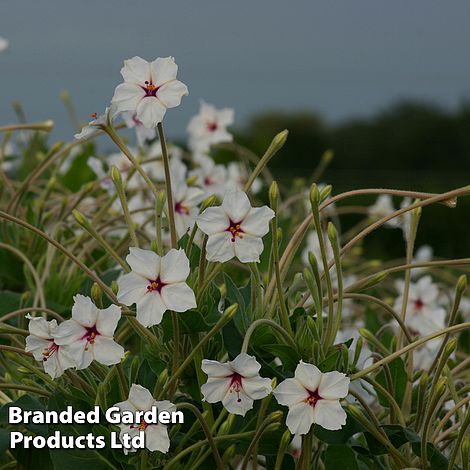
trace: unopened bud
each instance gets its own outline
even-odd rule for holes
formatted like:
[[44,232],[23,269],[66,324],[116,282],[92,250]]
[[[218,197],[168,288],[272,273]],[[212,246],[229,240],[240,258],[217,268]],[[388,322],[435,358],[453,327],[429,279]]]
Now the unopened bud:
[[118,293],[119,288],[118,285],[117,281],[113,280],[111,284],[111,288],[114,294],[117,295]]
[[223,314],[223,317],[227,320],[231,319],[235,314],[236,313],[238,308],[238,304],[234,304],[226,308]]
[[217,201],[217,196],[213,195],[211,195],[203,201],[200,208],[200,212],[202,212],[209,207],[213,206]]
[[72,212],[73,216],[78,223],[82,226],[84,227],[88,227],[89,225],[88,221],[82,213],[76,209],[75,208]]
[[91,290],[91,296],[95,304],[101,306],[102,304],[102,293],[101,289],[97,283],[93,283]]
[[111,169],[111,177],[115,185],[120,188],[122,187],[122,179],[121,174],[118,168],[114,165],[113,165]]
[[338,245],[338,237],[336,229],[332,222],[329,222],[328,225],[327,231],[328,237],[333,248],[337,247]]
[[165,205],[166,200],[166,196],[165,191],[164,192],[163,190],[159,192],[156,199],[156,212],[161,215],[163,211],[163,209]]
[[312,211],[317,212],[319,203],[320,197],[317,185],[314,182],[311,187],[310,194],[310,202],[312,207]]
[[448,341],[444,348],[443,353],[444,360],[447,360],[449,356],[453,353],[457,346],[457,339],[454,337]]
[[465,274],[464,274],[460,276],[457,283],[457,292],[458,292],[462,295],[465,291],[467,287],[467,278]]
[[276,151],[280,149],[285,143],[287,139],[289,131],[286,129],[277,134],[273,139],[271,145],[272,146],[274,151]]
[[276,181],[273,181],[270,186],[269,191],[269,199],[271,208],[276,212],[277,212],[278,203],[279,197],[279,190]]
[[366,289],[370,288],[380,283],[388,276],[388,272],[384,271],[378,273],[374,275],[358,281],[344,290],[347,292],[359,292]]
[[320,202],[322,202],[329,197],[332,191],[332,186],[330,185],[326,185],[320,192]]

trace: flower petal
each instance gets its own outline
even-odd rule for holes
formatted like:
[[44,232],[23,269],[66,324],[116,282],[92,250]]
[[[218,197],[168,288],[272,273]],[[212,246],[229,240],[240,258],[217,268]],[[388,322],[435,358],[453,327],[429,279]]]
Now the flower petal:
[[146,428],[145,433],[145,446],[150,452],[158,451],[163,453],[167,453],[170,447],[170,440],[168,434],[167,427],[159,424],[160,425],[150,425]]
[[295,378],[309,391],[313,392],[317,390],[320,384],[322,378],[322,374],[320,370],[314,365],[300,361],[296,368],[295,374]]
[[138,118],[146,128],[154,128],[162,121],[166,111],[166,108],[162,102],[154,96],[149,96],[142,99],[139,103],[136,109],[136,113]]
[[275,214],[273,210],[266,206],[256,208],[252,208],[248,213],[242,224],[242,228],[244,232],[257,237],[262,237],[269,232],[269,221],[273,218]]
[[234,360],[230,362],[231,369],[244,377],[253,377],[257,376],[261,367],[254,356],[251,356],[246,353],[240,353]]
[[231,413],[243,416],[245,416],[246,412],[253,408],[253,400],[242,389],[238,393],[234,390],[229,390],[226,394],[222,401],[223,406]]
[[135,272],[130,272],[120,277],[117,282],[119,290],[118,291],[118,301],[123,304],[129,306],[140,301],[147,293],[148,280],[142,276],[134,273]]
[[30,335],[26,337],[25,352],[31,352],[33,355],[36,361],[43,361],[43,351],[49,348],[53,343],[53,339],[44,339],[39,337],[35,335]]
[[74,304],[72,308],[72,319],[80,324],[85,327],[91,327],[95,325],[97,320],[98,313],[98,309],[92,301],[90,297],[84,296],[80,294],[74,295]]
[[227,192],[223,200],[222,207],[232,221],[233,222],[242,222],[248,213],[251,208],[251,205],[247,195],[243,191],[239,190],[232,190]]
[[170,284],[163,287],[161,291],[162,300],[168,309],[178,312],[183,312],[197,307],[195,296],[193,291],[185,282],[180,283]]
[[117,343],[111,338],[98,335],[95,339],[92,345],[93,355],[95,360],[100,363],[105,365],[109,365],[118,364],[124,356],[125,352],[123,347]]
[[129,394],[128,400],[134,405],[135,409],[138,410],[147,411],[151,409],[154,404],[155,400],[149,390],[142,386],[137,384],[132,384]]
[[201,392],[203,395],[204,400],[210,403],[216,403],[223,400],[229,389],[231,380],[230,377],[220,378],[213,378],[209,377],[206,383],[201,386]]
[[203,359],[201,364],[201,368],[204,373],[210,377],[225,378],[233,374],[234,370],[230,367],[230,363],[223,363],[213,360]]
[[131,82],[142,85],[151,78],[150,69],[150,63],[138,56],[134,56],[133,58],[125,60],[123,68],[121,70],[121,74],[123,78],[126,82]]
[[189,275],[190,271],[189,259],[187,257],[183,249],[175,250],[177,249],[171,249],[166,255],[162,257],[161,262],[160,279],[166,284],[184,282]]
[[208,241],[206,247],[207,254],[206,259],[213,262],[219,262],[223,263],[231,259],[235,256],[235,252],[234,247],[235,243],[231,242],[231,234],[228,232],[223,232],[219,233],[213,234],[208,237]]
[[345,425],[347,416],[345,411],[341,406],[339,400],[331,400],[326,399],[317,401],[314,407],[314,422],[319,425],[328,430],[338,430]]
[[332,399],[337,399],[346,397],[349,389],[350,380],[345,374],[335,371],[325,373],[322,375],[318,390],[319,395],[323,398]]
[[253,262],[259,262],[259,258],[264,248],[263,242],[261,238],[255,237],[245,233],[240,237],[236,237],[235,243],[233,243],[236,256],[242,263]]
[[54,333],[54,340],[56,344],[61,345],[68,345],[80,341],[87,331],[85,327],[81,325],[77,322],[72,319],[63,322],[59,325],[57,329]]
[[310,405],[302,402],[289,408],[289,410],[286,421],[286,424],[292,434],[298,434],[302,435],[307,434],[311,427],[314,422],[314,408]]
[[224,210],[220,207],[209,207],[202,212],[197,218],[197,224],[200,229],[207,235],[211,235],[225,231],[230,225],[230,221],[227,215]]
[[168,82],[176,79],[178,67],[173,57],[172,56],[164,58],[158,58],[152,62],[151,62],[150,66],[152,79],[152,83],[156,86],[160,86]]
[[70,355],[75,363],[77,369],[80,370],[87,368],[91,364],[93,360],[93,355],[92,348],[87,346],[86,341],[75,341],[67,345],[68,351]]
[[187,86],[179,80],[173,80],[166,83],[159,88],[156,95],[158,99],[166,108],[172,108],[180,105],[182,97],[189,94]]
[[257,376],[242,379],[242,386],[244,391],[250,398],[254,400],[261,399],[267,396],[271,393],[272,389],[272,384],[271,379]]
[[148,292],[137,304],[136,318],[143,326],[148,327],[158,324],[161,322],[163,315],[167,308],[163,302],[161,296],[156,292]]
[[145,96],[145,91],[139,86],[135,84],[131,83],[120,83],[115,89],[112,101],[118,111],[135,111],[139,104]]
[[127,255],[126,260],[133,271],[147,279],[155,280],[158,276],[160,272],[160,267],[161,259],[155,252],[135,247],[131,247],[129,250],[129,255]]
[[121,307],[114,305],[110,305],[108,308],[100,310],[99,311],[96,323],[96,327],[98,331],[101,335],[112,337],[117,327],[119,321],[121,317]]
[[52,338],[51,333],[57,326],[57,320],[52,320],[48,322],[45,318],[41,317],[32,317],[28,314],[25,318],[29,319],[28,329],[31,334],[40,338],[44,339],[48,339]]
[[296,379],[290,378],[292,379],[287,379],[282,382],[274,389],[273,393],[275,397],[279,404],[287,406],[291,406],[299,403],[304,401],[308,397],[308,393],[301,383]]

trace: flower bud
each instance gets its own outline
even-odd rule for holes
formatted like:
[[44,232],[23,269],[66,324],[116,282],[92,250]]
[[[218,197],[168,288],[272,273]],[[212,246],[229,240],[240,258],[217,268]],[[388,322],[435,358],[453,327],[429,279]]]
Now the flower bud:
[[447,385],[447,379],[445,378],[441,378],[437,383],[437,384],[435,388],[435,399],[438,400],[444,393],[446,389]]
[[453,353],[457,346],[457,338],[453,337],[455,338],[450,339],[445,346],[443,352],[443,358],[446,358],[443,360],[447,360],[452,353]]
[[202,212],[209,207],[213,206],[217,201],[217,196],[215,195],[211,195],[203,201],[200,208],[200,212]]
[[281,424],[281,423],[276,422],[274,423],[270,423],[265,429],[265,433],[271,433],[276,431],[280,428]]
[[91,289],[91,296],[95,304],[99,306],[102,306],[102,294],[101,289],[97,283],[95,282],[94,282]]
[[79,225],[80,225],[86,228],[87,226],[88,228],[89,224],[87,220],[83,214],[79,211],[76,209],[75,208],[72,212],[73,216]]
[[190,176],[192,177],[187,178],[186,183],[188,187],[190,187],[196,185],[198,178],[198,176],[196,175]]
[[470,461],[469,457],[470,451],[470,436],[467,436],[463,438],[461,445],[461,461],[464,462],[468,462]]
[[364,417],[363,414],[358,406],[353,404],[348,404],[347,407],[348,412],[357,420],[360,422],[364,421]]
[[94,183],[95,182],[91,181],[87,183],[82,187],[82,190],[85,195],[86,194],[92,192],[92,191],[94,188]]
[[320,201],[322,202],[330,196],[332,190],[332,186],[330,185],[326,185],[320,192]]
[[232,304],[231,306],[227,307],[223,314],[223,317],[227,320],[231,319],[235,314],[236,313],[238,308],[238,304]]
[[279,133],[274,137],[272,141],[271,146],[274,152],[278,151],[285,143],[287,139],[289,131],[286,129]]
[[114,294],[116,295],[118,294],[118,290],[119,290],[118,284],[116,280],[113,280],[111,284],[111,288]]
[[279,195],[279,190],[276,181],[273,181],[270,186],[269,191],[269,199],[271,208],[276,212],[277,212],[278,203]]
[[328,237],[333,248],[334,248],[338,246],[338,237],[336,229],[332,222],[328,222],[328,226],[327,231]]
[[457,284],[457,292],[461,295],[464,293],[467,287],[467,278],[465,274],[462,274],[459,278]]
[[113,165],[111,169],[111,176],[112,180],[117,187],[122,188],[122,179],[121,174],[118,168],[114,165]]
[[312,207],[312,211],[317,212],[319,203],[320,197],[317,185],[314,182],[311,187],[310,194],[310,202]]
[[380,283],[388,276],[388,272],[384,271],[378,273],[374,275],[358,281],[350,286],[344,291],[348,292],[359,292],[366,289],[370,288]]
[[236,444],[232,444],[232,445],[228,447],[222,456],[222,460],[224,464],[226,464],[232,460],[236,453]]
[[279,445],[280,449],[284,450],[285,448],[286,450],[292,440],[292,436],[289,430],[286,430],[282,436]]
[[159,192],[156,201],[156,210],[157,214],[161,215],[163,211],[163,209],[165,205],[166,200],[166,196],[165,191],[163,191],[163,190]]

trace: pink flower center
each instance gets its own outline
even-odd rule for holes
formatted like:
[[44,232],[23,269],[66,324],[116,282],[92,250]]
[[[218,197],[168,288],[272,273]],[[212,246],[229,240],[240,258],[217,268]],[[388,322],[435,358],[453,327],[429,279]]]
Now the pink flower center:
[[318,401],[322,399],[322,398],[319,394],[318,389],[314,391],[307,390],[309,395],[308,397],[304,399],[304,402],[314,407]]
[[232,235],[231,241],[234,242],[236,241],[236,237],[239,237],[241,240],[243,237],[244,230],[241,228],[241,222],[234,222],[230,219],[230,224],[226,231],[230,232]]
[[419,298],[414,302],[414,306],[415,310],[421,310],[424,306],[424,302]]
[[85,349],[83,350],[88,351],[89,347],[90,344],[94,344],[96,337],[100,335],[96,327],[96,325],[91,326],[93,327],[88,327],[86,328],[86,332],[81,339],[86,340]]
[[179,214],[189,215],[189,209],[184,205],[182,201],[175,203],[175,212]]
[[161,292],[161,290],[166,284],[161,281],[160,277],[156,278],[158,279],[153,280],[149,280],[149,284],[147,286],[147,292],[153,292],[155,291],[159,293]]
[[231,380],[229,390],[230,393],[235,392],[237,395],[237,402],[241,402],[240,393],[242,389],[242,382],[243,376],[237,373],[233,373],[230,377],[231,377]]
[[218,124],[215,122],[208,122],[207,125],[207,129],[211,132],[213,132],[217,130],[218,128]]
[[158,87],[152,84],[151,81],[145,81],[145,86],[142,87],[146,94],[146,97],[156,97],[157,92],[160,87]]
[[204,184],[205,186],[209,186],[214,184],[214,182],[211,177],[207,176],[204,179]]
[[49,348],[45,348],[42,353],[43,359],[44,362],[48,360],[51,357],[58,351],[59,347],[54,341],[51,341],[51,346],[50,344]]

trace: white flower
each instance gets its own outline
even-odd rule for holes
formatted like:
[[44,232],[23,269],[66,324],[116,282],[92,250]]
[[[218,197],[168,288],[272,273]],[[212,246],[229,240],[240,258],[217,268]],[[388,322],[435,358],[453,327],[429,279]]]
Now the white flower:
[[199,113],[190,119],[187,129],[190,135],[190,139],[189,146],[194,150],[204,151],[209,150],[210,146],[216,144],[226,142],[231,142],[233,139],[232,135],[227,131],[227,126],[233,124],[234,118],[234,110],[229,108],[217,109],[211,105],[201,101],[200,106]]
[[200,166],[190,172],[190,177],[196,177],[197,184],[205,190],[207,197],[213,194],[222,197],[227,190],[227,171],[224,165],[217,164],[208,156],[200,154],[194,156],[194,159]]
[[118,281],[119,290],[118,295],[119,302],[129,306],[135,303],[137,307],[137,319],[142,325],[149,327],[160,323],[164,313],[168,310],[179,312],[184,312],[197,306],[194,293],[185,282],[190,272],[189,261],[183,250],[172,249],[162,258],[152,251],[131,247],[130,252],[126,259],[132,271],[122,276]]
[[[394,213],[395,211],[392,198],[389,194],[380,194],[373,205],[368,207],[368,214],[371,218],[375,219],[379,219],[390,215]],[[393,218],[383,225],[393,228],[397,227],[399,222],[397,218]]]
[[[168,435],[167,426],[160,423],[146,423],[143,419],[142,421],[130,424],[120,424],[120,439],[123,443],[123,435],[127,434],[132,438],[143,431],[145,435],[145,446],[150,452],[159,451],[163,453],[167,453],[170,446],[170,440]],[[119,408],[121,412],[131,412],[135,415],[136,411],[150,411],[153,407],[157,407],[159,413],[163,411],[172,412],[176,410],[175,405],[168,401],[156,401],[148,390],[140,385],[132,384],[129,394],[128,400],[113,405]],[[132,448],[130,449],[124,449],[124,453],[134,452],[138,449]]]
[[198,210],[199,205],[205,197],[204,191],[196,187],[189,187],[183,182],[176,182],[173,191],[173,197],[175,220],[177,234],[180,238],[186,234],[193,226],[199,211]]
[[233,190],[226,193],[221,206],[207,208],[197,219],[198,227],[208,236],[207,249],[207,261],[213,261],[224,262],[236,257],[243,263],[252,262],[259,262],[259,257],[263,250],[262,237],[269,232],[269,222],[275,215],[271,208],[265,206],[253,209],[246,194],[239,190]]
[[109,113],[111,120],[115,114],[115,108],[112,106],[106,108],[104,114],[98,116],[95,112],[92,115],[93,119],[88,124],[83,127],[80,132],[74,135],[74,138],[78,140],[82,139],[86,139],[91,137],[95,135],[100,131],[102,126],[106,125]]
[[8,49],[9,47],[9,41],[7,39],[0,36],[0,52],[2,52]]
[[[433,284],[431,276],[424,276],[415,283],[410,283],[407,306],[406,307],[406,324],[412,333],[425,336],[437,331],[445,327],[446,310],[439,304],[439,290],[436,284]],[[397,287],[400,295],[395,300],[394,307],[395,311],[400,312],[403,301],[404,282],[400,279],[397,283]]]
[[244,416],[248,410],[252,409],[254,400],[262,399],[271,393],[272,388],[271,383],[271,379],[260,377],[259,372],[261,366],[254,357],[242,352],[232,361],[225,363],[221,363],[217,361],[204,359],[201,366],[204,373],[208,374],[208,379],[206,383],[202,385],[201,390],[204,400],[210,403],[215,403],[221,401],[224,407],[231,413]]
[[58,325],[56,320],[47,321],[44,317],[32,317],[28,314],[26,318],[30,319],[28,327],[30,335],[26,337],[26,343],[25,352],[31,352],[36,360],[42,362],[45,372],[49,374],[54,379],[62,375],[65,370],[75,366],[74,362],[67,351],[66,347],[55,344],[54,335],[57,331]]
[[155,128],[149,128],[145,127],[141,121],[137,117],[136,112],[123,112],[122,117],[125,123],[128,128],[135,128],[136,134],[137,142],[140,147],[144,146],[148,140],[153,140],[156,136],[156,132]]
[[116,107],[118,112],[127,111],[135,112],[138,120],[142,122],[145,127],[150,128],[156,127],[158,123],[162,121],[167,108],[172,108],[179,105],[183,96],[189,94],[186,85],[176,79],[178,68],[173,57],[159,58],[150,63],[140,57],[136,56],[131,59],[124,61],[124,66],[121,71],[124,82],[116,87],[112,102]]
[[296,434],[307,434],[313,424],[317,424],[328,430],[339,430],[346,422],[346,414],[340,404],[340,399],[347,396],[350,380],[342,373],[336,371],[323,373],[314,365],[301,361],[296,368],[294,378],[287,379],[277,386],[273,393],[280,404],[289,407],[286,423],[291,433]]
[[7,142],[3,149],[0,144],[0,160],[3,170],[6,172],[13,170],[18,164],[18,158],[10,158],[14,157],[15,151],[13,144],[11,142]]
[[67,345],[70,354],[79,370],[87,368],[93,360],[105,365],[111,365],[119,363],[124,355],[124,349],[112,339],[121,316],[121,308],[113,304],[105,309],[97,308],[89,297],[78,294],[74,298],[74,304],[72,308],[72,318],[60,324],[54,337],[58,346]]

